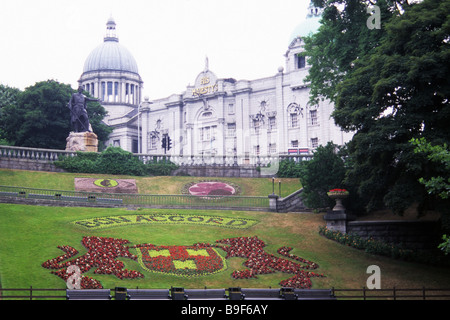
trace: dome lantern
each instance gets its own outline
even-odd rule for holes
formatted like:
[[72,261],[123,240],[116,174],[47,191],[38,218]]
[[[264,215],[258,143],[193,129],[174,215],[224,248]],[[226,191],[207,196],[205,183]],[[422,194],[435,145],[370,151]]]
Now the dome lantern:
[[116,35],[116,24],[113,18],[111,17],[107,22],[106,27],[107,25],[106,37],[105,35],[104,41],[114,41],[118,42],[118,39]]

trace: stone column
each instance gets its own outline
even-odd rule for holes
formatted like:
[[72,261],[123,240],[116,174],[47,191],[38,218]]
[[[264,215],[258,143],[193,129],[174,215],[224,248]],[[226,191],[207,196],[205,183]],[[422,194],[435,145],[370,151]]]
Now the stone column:
[[270,211],[277,212],[277,207],[278,195],[274,194],[271,194],[267,197],[269,197],[269,207]]

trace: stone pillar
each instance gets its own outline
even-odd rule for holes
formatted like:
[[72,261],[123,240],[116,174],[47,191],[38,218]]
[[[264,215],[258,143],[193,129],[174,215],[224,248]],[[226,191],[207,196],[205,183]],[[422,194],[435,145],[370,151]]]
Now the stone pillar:
[[274,194],[271,194],[267,197],[269,197],[269,207],[270,211],[277,212],[277,207],[278,195]]
[[334,231],[338,231],[342,233],[347,233],[347,222],[350,220],[348,214],[343,211],[328,211],[326,215],[324,216],[324,220],[326,220],[326,225],[329,230]]

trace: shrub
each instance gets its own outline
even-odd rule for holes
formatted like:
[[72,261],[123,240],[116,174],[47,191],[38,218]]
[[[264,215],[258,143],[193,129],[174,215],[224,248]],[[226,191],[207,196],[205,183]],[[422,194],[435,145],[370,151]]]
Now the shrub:
[[168,161],[159,162],[153,161],[155,162],[150,162],[146,164],[148,174],[150,175],[159,176],[167,176],[171,175],[172,172],[178,168],[178,166],[172,162],[167,160]]
[[115,174],[126,175],[142,176],[147,174],[147,167],[136,157],[132,153],[125,151],[118,147],[109,147],[101,153],[77,152],[77,156],[73,157],[64,157],[60,160],[55,162],[55,165],[69,172],[84,173]]

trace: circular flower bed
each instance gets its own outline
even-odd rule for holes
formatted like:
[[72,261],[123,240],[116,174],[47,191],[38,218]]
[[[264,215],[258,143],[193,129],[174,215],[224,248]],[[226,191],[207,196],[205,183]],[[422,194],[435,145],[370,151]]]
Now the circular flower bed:
[[219,181],[211,181],[205,180],[207,181],[192,182],[187,184],[183,187],[182,192],[184,194],[199,196],[214,196],[212,195],[225,196],[236,195],[240,193],[240,187],[234,184],[229,182]]
[[119,184],[118,183],[116,180],[110,179],[98,179],[94,181],[94,185],[101,187],[109,188],[114,187],[115,187]]

